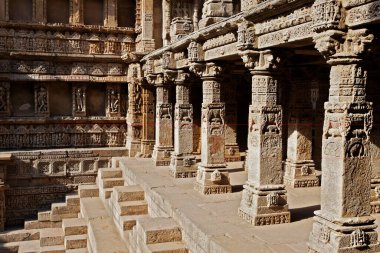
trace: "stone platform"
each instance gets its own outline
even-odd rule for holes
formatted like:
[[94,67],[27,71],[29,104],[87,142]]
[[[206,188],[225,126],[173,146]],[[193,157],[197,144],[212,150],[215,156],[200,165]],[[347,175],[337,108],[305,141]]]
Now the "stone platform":
[[[223,252],[252,252],[253,247],[256,253],[307,253],[307,244],[313,221],[313,211],[319,209],[320,197],[320,187],[308,188],[288,189],[288,200],[292,218],[292,222],[289,224],[255,227],[247,223],[237,215],[241,197],[241,191],[229,194],[204,196],[193,190],[194,179],[173,179],[169,174],[169,167],[154,167],[152,161],[148,159],[130,158],[120,160],[120,167],[128,184],[140,184],[146,193],[150,215],[173,217],[183,230],[184,243],[190,252],[204,253]],[[232,176],[232,184],[238,184],[244,181],[241,174]]]

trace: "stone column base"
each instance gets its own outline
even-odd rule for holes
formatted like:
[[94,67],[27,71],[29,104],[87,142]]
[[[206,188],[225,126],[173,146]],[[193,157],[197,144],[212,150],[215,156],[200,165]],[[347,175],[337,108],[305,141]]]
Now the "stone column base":
[[371,213],[380,213],[380,179],[376,178],[372,178],[374,179],[371,179],[371,193],[370,191],[371,197],[371,204],[370,202],[371,208]]
[[208,195],[211,194],[219,194],[230,193],[232,192],[232,188],[230,184],[229,175],[227,171],[225,171],[225,167],[220,167],[206,168],[200,165],[198,168],[196,180],[194,187],[194,189],[202,194]]
[[179,155],[173,154],[171,158],[170,169],[169,174],[175,178],[189,178],[196,177],[197,173],[197,169],[196,158],[193,156],[189,156]]
[[315,165],[314,161],[310,160],[306,160],[302,161],[294,162],[287,160],[285,163],[284,184],[295,188],[306,187],[316,187],[320,185],[319,179],[316,175],[315,170]]
[[290,213],[288,209],[287,198],[286,193],[285,186],[281,185],[266,186],[261,189],[256,188],[250,185],[244,185],[244,189],[242,199],[238,213],[240,217],[252,224],[256,226],[279,224],[286,223],[290,223]]
[[136,140],[132,141],[127,141],[126,148],[127,146],[128,152],[128,156],[130,157],[134,157],[140,153],[141,149],[141,141],[139,140]]
[[226,144],[225,147],[225,160],[226,162],[230,162],[241,161],[240,153],[239,148],[240,147],[236,144]]
[[351,226],[347,225],[343,226],[329,221],[321,217],[316,212],[315,221],[309,239],[308,248],[309,246],[309,253],[359,253],[380,252],[380,246],[377,239],[378,235],[375,229],[378,226],[374,224],[360,225],[353,225]]
[[155,142],[154,140],[141,140],[141,153],[140,151],[141,156],[146,157],[150,157],[152,156]]
[[171,157],[171,152],[173,152],[173,147],[157,147],[155,146],[153,151],[153,155],[152,156],[155,163],[155,166],[168,166],[170,165]]

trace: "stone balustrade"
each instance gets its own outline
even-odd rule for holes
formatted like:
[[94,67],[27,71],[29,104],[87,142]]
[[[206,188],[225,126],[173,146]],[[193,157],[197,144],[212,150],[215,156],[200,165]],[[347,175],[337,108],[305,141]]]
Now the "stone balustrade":
[[0,149],[8,150],[9,149],[32,148],[47,148],[86,147],[121,147],[125,146],[126,138],[126,127],[124,127],[124,122],[117,124],[97,124],[92,122],[91,124],[61,124],[25,125],[4,125],[0,126]]
[[0,29],[0,52],[11,52],[13,51],[29,53],[49,53],[77,55],[101,55],[120,56],[135,51],[135,42],[133,37],[131,36],[132,32],[124,29],[115,29],[111,34],[108,30],[103,32],[102,29],[73,29],[76,27],[40,26],[26,26],[8,27],[4,27]]

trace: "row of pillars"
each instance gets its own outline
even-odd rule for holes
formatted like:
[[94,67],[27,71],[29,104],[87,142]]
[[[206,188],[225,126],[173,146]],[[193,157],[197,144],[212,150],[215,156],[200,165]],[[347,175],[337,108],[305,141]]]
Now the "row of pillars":
[[[356,31],[350,31],[342,36],[343,43],[339,49],[344,51],[329,56],[327,63],[331,64],[329,98],[325,105],[325,115],[322,140],[322,167],[321,210],[316,212],[315,221],[309,243],[310,252],[339,252],[343,249],[366,249],[370,252],[379,251],[379,246],[374,219],[370,216],[371,210],[370,201],[371,177],[370,154],[370,132],[373,122],[372,103],[366,100],[367,72],[361,52],[354,52],[359,48],[351,46],[352,36],[365,42],[371,38],[366,29]],[[200,164],[195,167],[195,159],[192,155],[192,106],[189,100],[189,87],[185,74],[176,74],[176,101],[173,120],[173,110],[169,95],[169,86],[157,85],[156,120],[156,137],[153,155],[154,161],[171,161],[161,165],[170,165],[173,176],[178,171],[191,171],[192,175],[196,175],[195,189],[204,194],[227,193],[232,191],[225,162],[225,104],[221,99],[221,84],[222,68],[214,63],[193,63],[189,69],[200,75],[202,80],[203,96],[201,124],[201,135],[202,151]],[[249,108],[249,125],[247,162],[248,180],[244,187],[239,213],[242,218],[255,225],[268,225],[291,222],[283,176],[282,161],[283,109],[279,101],[279,58],[271,51],[248,51],[241,51],[242,59],[252,75],[252,103]],[[295,173],[303,173],[319,185],[318,179],[312,171],[314,167],[311,157],[303,156],[301,165],[288,161],[287,167]],[[159,83],[163,84],[173,73],[164,73]],[[171,138],[174,130],[174,146]],[[327,38],[320,37],[321,42]]]

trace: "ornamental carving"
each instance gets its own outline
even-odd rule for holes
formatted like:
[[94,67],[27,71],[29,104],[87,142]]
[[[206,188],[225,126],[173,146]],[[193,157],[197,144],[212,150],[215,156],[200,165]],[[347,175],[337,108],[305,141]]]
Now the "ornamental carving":
[[43,85],[36,85],[35,88],[35,110],[36,114],[44,115],[48,115],[49,113],[49,108],[48,91],[47,87]]
[[237,43],[238,41],[237,48],[240,50],[247,50],[247,49],[255,47],[255,32],[254,28],[251,23],[245,20],[244,21],[238,24],[237,37]]
[[312,7],[312,12],[313,28],[315,32],[321,32],[329,30],[336,30],[341,28],[341,21],[342,17],[341,10],[341,1],[337,0],[316,0]]
[[367,246],[368,242],[368,237],[366,233],[362,230],[361,229],[357,229],[351,233],[350,238],[350,247],[357,248],[363,247]]
[[73,86],[73,116],[85,116],[86,112],[86,87],[84,86]]
[[104,54],[121,56],[121,54],[135,51],[135,43],[133,38],[129,35],[117,34],[105,37],[100,33],[93,33],[89,35],[69,31],[58,32],[54,32],[54,27],[50,27],[53,31],[37,30],[12,29],[2,28],[0,32],[0,50],[9,51],[25,51],[51,53],[85,54]]
[[204,53],[201,44],[195,41],[193,41],[189,44],[188,49],[188,58],[190,62],[198,62],[203,61],[204,57]]
[[327,58],[330,57],[357,57],[366,52],[367,49],[374,39],[374,35],[369,33],[368,29],[360,29],[356,30],[349,30],[345,33],[338,31],[329,31],[319,34],[314,37],[315,47],[321,54]]

